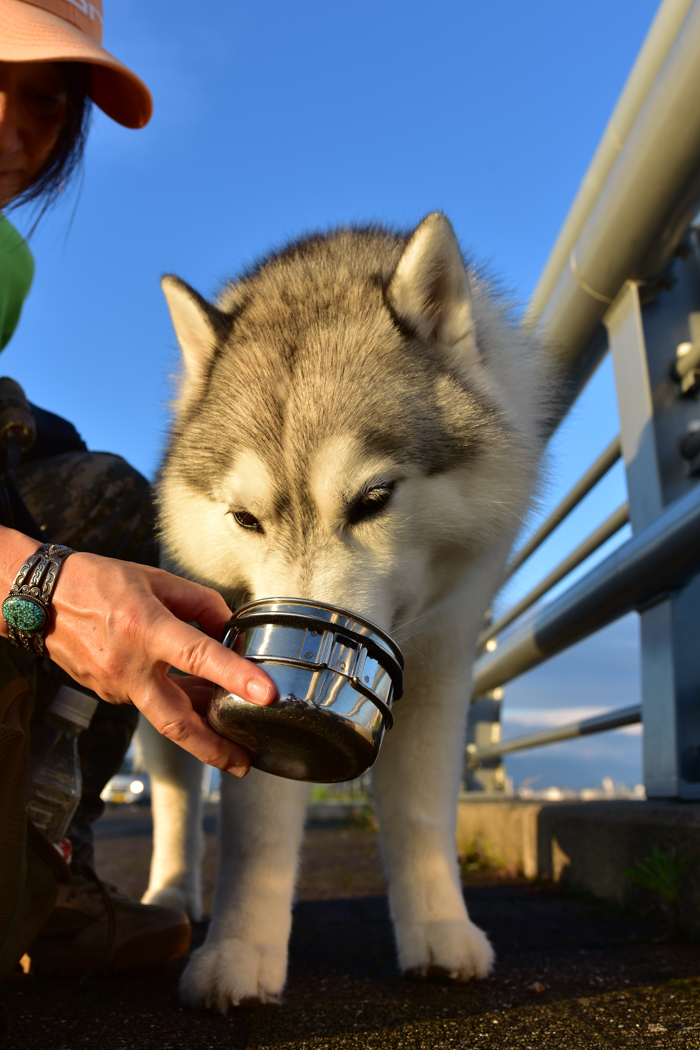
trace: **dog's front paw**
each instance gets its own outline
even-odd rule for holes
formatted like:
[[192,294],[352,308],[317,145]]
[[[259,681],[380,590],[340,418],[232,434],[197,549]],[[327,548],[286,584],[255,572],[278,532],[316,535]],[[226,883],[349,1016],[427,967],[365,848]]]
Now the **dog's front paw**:
[[214,944],[205,944],[193,954],[180,980],[180,993],[183,1000],[191,1006],[215,1007],[225,1014],[230,1006],[277,1002],[284,987],[287,963],[286,952],[273,945],[253,945],[238,939],[231,939]]
[[473,978],[484,979],[491,972],[495,958],[493,950],[486,935],[468,919],[456,921],[452,920],[430,922],[398,931],[400,961],[403,972],[408,976],[449,979],[455,981],[467,981]]
[[141,899],[141,903],[167,907],[176,907],[185,911],[193,922],[199,921],[202,917],[201,894],[178,886],[166,886],[156,890],[147,890]]

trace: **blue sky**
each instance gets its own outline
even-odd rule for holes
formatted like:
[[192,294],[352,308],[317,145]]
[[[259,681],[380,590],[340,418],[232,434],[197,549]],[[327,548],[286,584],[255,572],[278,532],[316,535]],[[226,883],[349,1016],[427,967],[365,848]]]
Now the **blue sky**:
[[[195,5],[178,0],[106,0],[106,45],[144,77],[155,95],[155,117],[147,130],[128,132],[96,114],[78,206],[73,195],[42,222],[32,241],[38,271],[19,331],[4,355],[3,371],[21,381],[32,400],[73,420],[92,448],[120,452],[150,477],[155,472],[167,425],[168,382],[178,356],[158,281],[163,272],[175,272],[208,296],[228,276],[293,235],[339,223],[374,220],[410,227],[436,207],[448,213],[465,250],[500,276],[522,303],[530,294],[656,10],[656,0],[590,0],[586,4],[512,0],[484,4],[468,0],[374,0],[343,4],[211,1]],[[636,624],[631,618],[506,689],[506,733],[551,720],[554,707],[596,708],[631,702],[638,696]],[[605,365],[553,444],[552,469],[542,508],[552,504],[618,431],[610,371]],[[627,780],[639,779],[639,739],[627,732],[512,759],[516,780],[539,773],[567,753],[571,783],[590,783],[606,772]],[[509,599],[523,591],[625,497],[620,468],[509,587]]]

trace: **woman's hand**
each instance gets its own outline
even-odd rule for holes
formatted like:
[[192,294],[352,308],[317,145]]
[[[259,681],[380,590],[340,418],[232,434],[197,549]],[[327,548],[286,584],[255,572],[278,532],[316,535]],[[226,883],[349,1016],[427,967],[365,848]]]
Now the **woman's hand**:
[[[112,704],[134,703],[158,731],[206,763],[243,777],[250,767],[248,756],[239,746],[215,734],[202,719],[208,697],[206,683],[215,683],[254,703],[265,704],[275,699],[275,686],[263,671],[216,641],[231,614],[223,599],[213,590],[155,568],[77,552],[64,561],[53,596],[51,617],[45,640],[48,656],[76,680]],[[171,666],[196,679],[167,674]],[[190,626],[188,621],[197,622],[203,631]]]

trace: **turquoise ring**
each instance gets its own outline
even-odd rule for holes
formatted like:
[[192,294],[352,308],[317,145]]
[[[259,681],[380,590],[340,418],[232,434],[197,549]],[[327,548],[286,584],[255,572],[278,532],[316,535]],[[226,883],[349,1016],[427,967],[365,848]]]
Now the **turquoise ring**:
[[74,550],[62,545],[44,544],[23,563],[8,595],[2,603],[2,613],[7,625],[8,639],[16,647],[45,656],[45,631],[48,624],[51,600],[62,563]]
[[2,613],[7,623],[16,629],[32,633],[40,630],[46,625],[48,618],[48,609],[35,598],[20,594],[7,596],[2,605]]

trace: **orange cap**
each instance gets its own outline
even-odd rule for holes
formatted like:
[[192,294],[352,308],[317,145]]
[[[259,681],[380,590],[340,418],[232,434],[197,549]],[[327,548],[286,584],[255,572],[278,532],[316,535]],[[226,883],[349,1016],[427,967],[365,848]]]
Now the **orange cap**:
[[139,128],[147,124],[152,114],[152,98],[146,85],[124,65],[102,47],[103,15],[102,0],[0,0],[0,61],[17,62],[46,61],[72,61],[90,64],[92,68],[90,97],[107,115],[126,127]]

